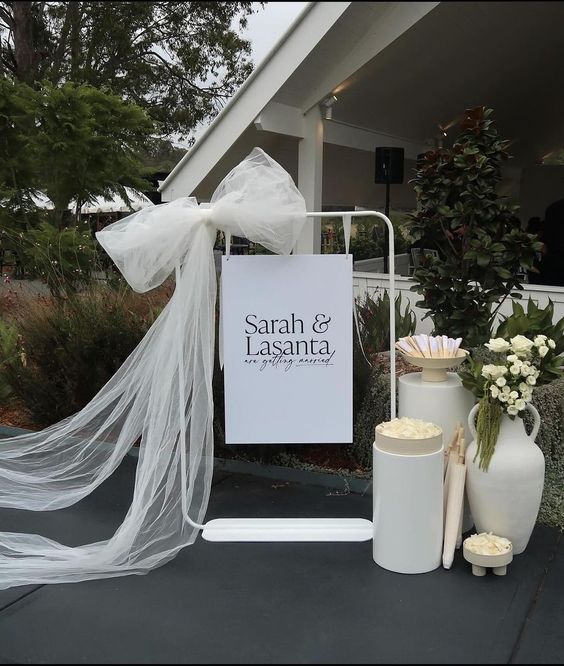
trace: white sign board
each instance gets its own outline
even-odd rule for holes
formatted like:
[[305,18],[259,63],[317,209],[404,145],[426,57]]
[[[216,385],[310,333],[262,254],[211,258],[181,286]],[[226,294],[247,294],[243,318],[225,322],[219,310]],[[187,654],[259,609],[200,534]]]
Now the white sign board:
[[352,320],[353,296],[351,255],[327,255],[259,256],[224,256],[222,266],[222,294],[226,440],[227,444],[348,443],[352,441]]

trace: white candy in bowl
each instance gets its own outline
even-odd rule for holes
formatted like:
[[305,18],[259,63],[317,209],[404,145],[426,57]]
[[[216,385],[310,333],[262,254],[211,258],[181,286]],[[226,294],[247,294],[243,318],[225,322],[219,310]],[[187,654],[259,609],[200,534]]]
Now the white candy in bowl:
[[513,558],[513,548],[512,544],[508,539],[489,533],[480,533],[468,537],[463,543],[463,550],[464,558],[472,564],[472,571],[475,576],[482,576],[486,575],[487,569],[492,568],[494,574],[500,576],[506,575],[507,569],[507,565],[510,564]]
[[401,455],[423,455],[436,452],[442,447],[442,429],[434,423],[426,422],[422,420],[405,417],[401,417],[377,425],[375,431],[375,443],[380,450]]

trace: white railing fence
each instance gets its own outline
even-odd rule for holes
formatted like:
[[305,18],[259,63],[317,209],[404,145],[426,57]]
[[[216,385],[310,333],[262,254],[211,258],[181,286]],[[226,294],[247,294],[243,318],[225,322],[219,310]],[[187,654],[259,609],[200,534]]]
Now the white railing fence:
[[[555,310],[554,319],[557,320],[564,316],[564,287],[557,287],[526,284],[522,293],[523,297],[521,301],[524,305],[530,296],[541,307],[547,306],[549,297],[553,302]],[[402,311],[408,301],[417,318],[417,333],[430,333],[432,328],[432,322],[429,318],[423,319],[425,311],[414,305],[421,298],[418,294],[410,291],[410,287],[415,283],[411,278],[395,275],[395,292],[402,295]],[[360,272],[354,271],[353,276],[353,285],[355,298],[366,293],[371,295],[381,293],[388,288],[388,275],[384,274]],[[500,314],[507,315],[511,313],[512,309],[511,305],[512,299],[508,298],[500,309]]]

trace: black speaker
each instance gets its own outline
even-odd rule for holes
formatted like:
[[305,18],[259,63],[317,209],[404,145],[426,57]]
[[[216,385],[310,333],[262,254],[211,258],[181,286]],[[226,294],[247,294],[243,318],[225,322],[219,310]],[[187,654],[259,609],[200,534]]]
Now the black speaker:
[[402,184],[404,177],[404,149],[396,147],[377,147],[375,157],[375,184]]

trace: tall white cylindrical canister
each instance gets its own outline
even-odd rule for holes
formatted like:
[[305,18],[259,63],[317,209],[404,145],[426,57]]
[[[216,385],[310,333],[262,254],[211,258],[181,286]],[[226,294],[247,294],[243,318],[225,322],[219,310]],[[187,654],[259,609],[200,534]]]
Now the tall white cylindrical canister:
[[408,440],[385,436],[377,432],[373,450],[373,558],[377,565],[394,572],[408,574],[426,573],[435,569],[441,564],[443,540],[443,457],[442,434],[424,439]]
[[[398,416],[419,419],[437,424],[442,429],[445,446],[449,443],[457,423],[463,424],[464,429],[466,446],[470,444],[472,437],[468,427],[468,416],[475,402],[473,394],[463,387],[461,380],[456,373],[448,372],[444,381],[429,382],[423,380],[423,373],[417,372],[400,376],[398,382],[399,389]],[[468,504],[465,500],[463,523],[463,532],[470,530],[474,524],[468,508]]]
[[458,422],[465,427],[465,439],[467,446],[472,439],[468,426],[468,415],[475,402],[473,394],[463,387],[461,380],[456,373],[446,373],[446,381],[434,382],[427,382],[422,379],[422,373],[418,372],[401,376],[398,380],[399,391],[398,416],[419,419],[437,424],[443,431],[444,442],[447,446]]

